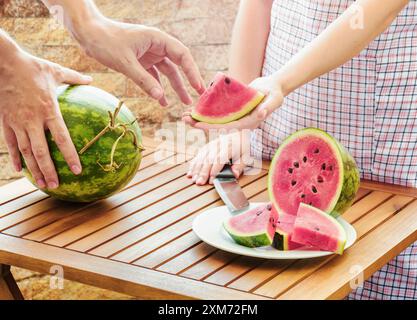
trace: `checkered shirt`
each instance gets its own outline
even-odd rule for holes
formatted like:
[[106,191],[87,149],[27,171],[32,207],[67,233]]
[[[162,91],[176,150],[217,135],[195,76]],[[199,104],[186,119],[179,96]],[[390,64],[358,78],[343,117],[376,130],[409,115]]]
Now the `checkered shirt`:
[[[342,66],[320,77],[298,89],[286,98],[284,104],[271,115],[252,135],[252,153],[259,158],[271,159],[282,140],[297,130],[307,127],[315,127],[325,130],[337,138],[350,152],[356,160],[360,169],[362,178],[389,183],[417,187],[417,67],[417,2],[411,1],[389,28],[356,57]],[[263,75],[267,76],[279,70],[292,56],[318,36],[326,27],[349,7],[355,1],[349,0],[276,0],[273,5],[271,17],[271,28],[264,61]],[[348,297],[358,299],[396,299],[417,298],[416,280],[417,276],[416,256],[417,252],[417,243],[415,243],[373,276],[362,288],[355,291]]]

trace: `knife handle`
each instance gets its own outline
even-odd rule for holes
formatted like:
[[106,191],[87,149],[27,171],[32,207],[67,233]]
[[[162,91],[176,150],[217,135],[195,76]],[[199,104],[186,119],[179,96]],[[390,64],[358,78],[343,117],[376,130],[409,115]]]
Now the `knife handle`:
[[230,164],[226,164],[222,170],[216,177],[216,178],[225,179],[231,179],[231,178],[235,179],[235,176],[232,171],[231,166]]

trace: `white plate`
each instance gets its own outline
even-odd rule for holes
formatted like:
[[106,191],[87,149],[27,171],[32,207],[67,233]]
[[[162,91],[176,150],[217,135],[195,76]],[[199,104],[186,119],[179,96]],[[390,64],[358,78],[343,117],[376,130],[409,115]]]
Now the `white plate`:
[[[330,255],[335,253],[324,251],[301,250],[281,251],[272,247],[250,248],[239,245],[233,241],[233,240],[223,228],[223,222],[231,215],[226,206],[220,206],[206,211],[195,218],[193,222],[193,230],[200,239],[212,246],[222,250],[241,255],[261,258],[274,259],[300,259],[320,257]],[[345,248],[345,250],[351,246],[355,241],[357,237],[355,229],[340,216],[338,220],[346,231],[347,237]],[[249,210],[263,204],[261,203],[251,203]]]

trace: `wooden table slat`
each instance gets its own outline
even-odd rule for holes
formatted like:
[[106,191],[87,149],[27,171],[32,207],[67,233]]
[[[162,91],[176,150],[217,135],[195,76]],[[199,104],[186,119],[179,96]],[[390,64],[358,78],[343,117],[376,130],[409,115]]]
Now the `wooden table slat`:
[[[135,264],[143,257],[168,242],[189,231],[193,221],[196,216],[203,211],[223,204],[222,200],[215,203],[204,207],[185,218],[174,225],[170,226],[148,238],[128,248],[113,256],[112,259],[113,259],[125,262],[132,262]],[[250,198],[259,192],[259,187],[256,182],[250,184],[243,189],[247,197]]]
[[[59,246],[66,246],[106,226],[111,223],[119,220],[129,215],[158,201],[159,195],[165,197],[175,193],[177,190],[192,185],[188,178],[183,177],[162,185],[156,185],[154,184],[148,189],[153,190],[158,187],[158,193],[154,192],[149,192],[145,194],[141,194],[133,199],[107,211],[93,212],[88,212],[85,221],[71,229],[65,231],[45,241],[46,243]],[[157,181],[153,181],[152,183],[156,183]],[[158,181],[159,182],[164,183],[163,181]],[[92,215],[91,218],[87,216]]]
[[[79,210],[76,214],[72,212],[65,217],[61,216],[59,220],[54,223],[51,223],[40,228],[25,235],[25,238],[37,241],[44,241],[49,239],[74,227],[79,225],[86,220],[98,213],[103,213],[124,204],[137,197],[152,190],[155,186],[154,181],[147,181],[152,177],[156,177],[160,174],[171,176],[172,174],[176,177],[171,170],[176,170],[174,165],[168,167],[157,165],[141,170],[135,177],[135,185],[140,183],[140,188],[133,188],[134,186],[129,186],[119,193],[103,201],[94,203],[94,207],[90,208],[91,206],[85,207],[86,210]],[[159,174],[155,172],[155,167],[162,170]]]

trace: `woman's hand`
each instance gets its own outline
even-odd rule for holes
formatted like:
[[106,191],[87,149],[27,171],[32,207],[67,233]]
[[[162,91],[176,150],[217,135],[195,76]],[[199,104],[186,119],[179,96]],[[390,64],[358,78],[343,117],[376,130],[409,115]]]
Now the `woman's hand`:
[[208,183],[212,184],[214,179],[223,168],[225,164],[232,162],[232,171],[237,179],[239,178],[243,172],[245,168],[252,165],[254,161],[250,156],[250,141],[249,132],[235,132],[230,134],[224,135],[212,141],[200,149],[200,150],[196,157],[191,161],[187,177],[191,178],[197,185],[204,185]]
[[160,79],[160,72],[166,76],[179,97],[184,104],[191,104],[192,100],[186,88],[178,67],[179,65],[193,88],[199,93],[204,92],[204,85],[197,66],[192,57],[188,48],[175,38],[155,28],[139,25],[116,22],[102,17],[97,17],[85,23],[76,30],[72,32],[85,50],[87,54],[110,68],[122,73],[129,77],[149,95],[160,102],[165,107],[168,103]]
[[23,157],[39,188],[57,188],[59,184],[58,177],[53,163],[51,159],[45,135],[45,130],[49,130],[73,173],[80,174],[82,169],[78,155],[60,112],[56,96],[56,89],[58,85],[63,83],[72,84],[87,84],[91,83],[91,77],[85,76],[54,63],[38,58],[26,53],[19,49],[15,48],[10,52],[2,51],[2,59],[0,63],[0,120],[2,124],[5,140],[14,166],[17,171],[21,171],[22,167],[20,152]]
[[274,75],[267,77],[261,77],[254,80],[249,86],[265,94],[265,98],[262,103],[251,112],[251,113],[240,119],[226,124],[210,124],[196,121],[190,116],[190,112],[184,113],[183,118],[184,121],[194,127],[206,131],[213,129],[220,130],[218,129],[230,130],[255,129],[276,109],[282,105],[285,94],[278,76]]

